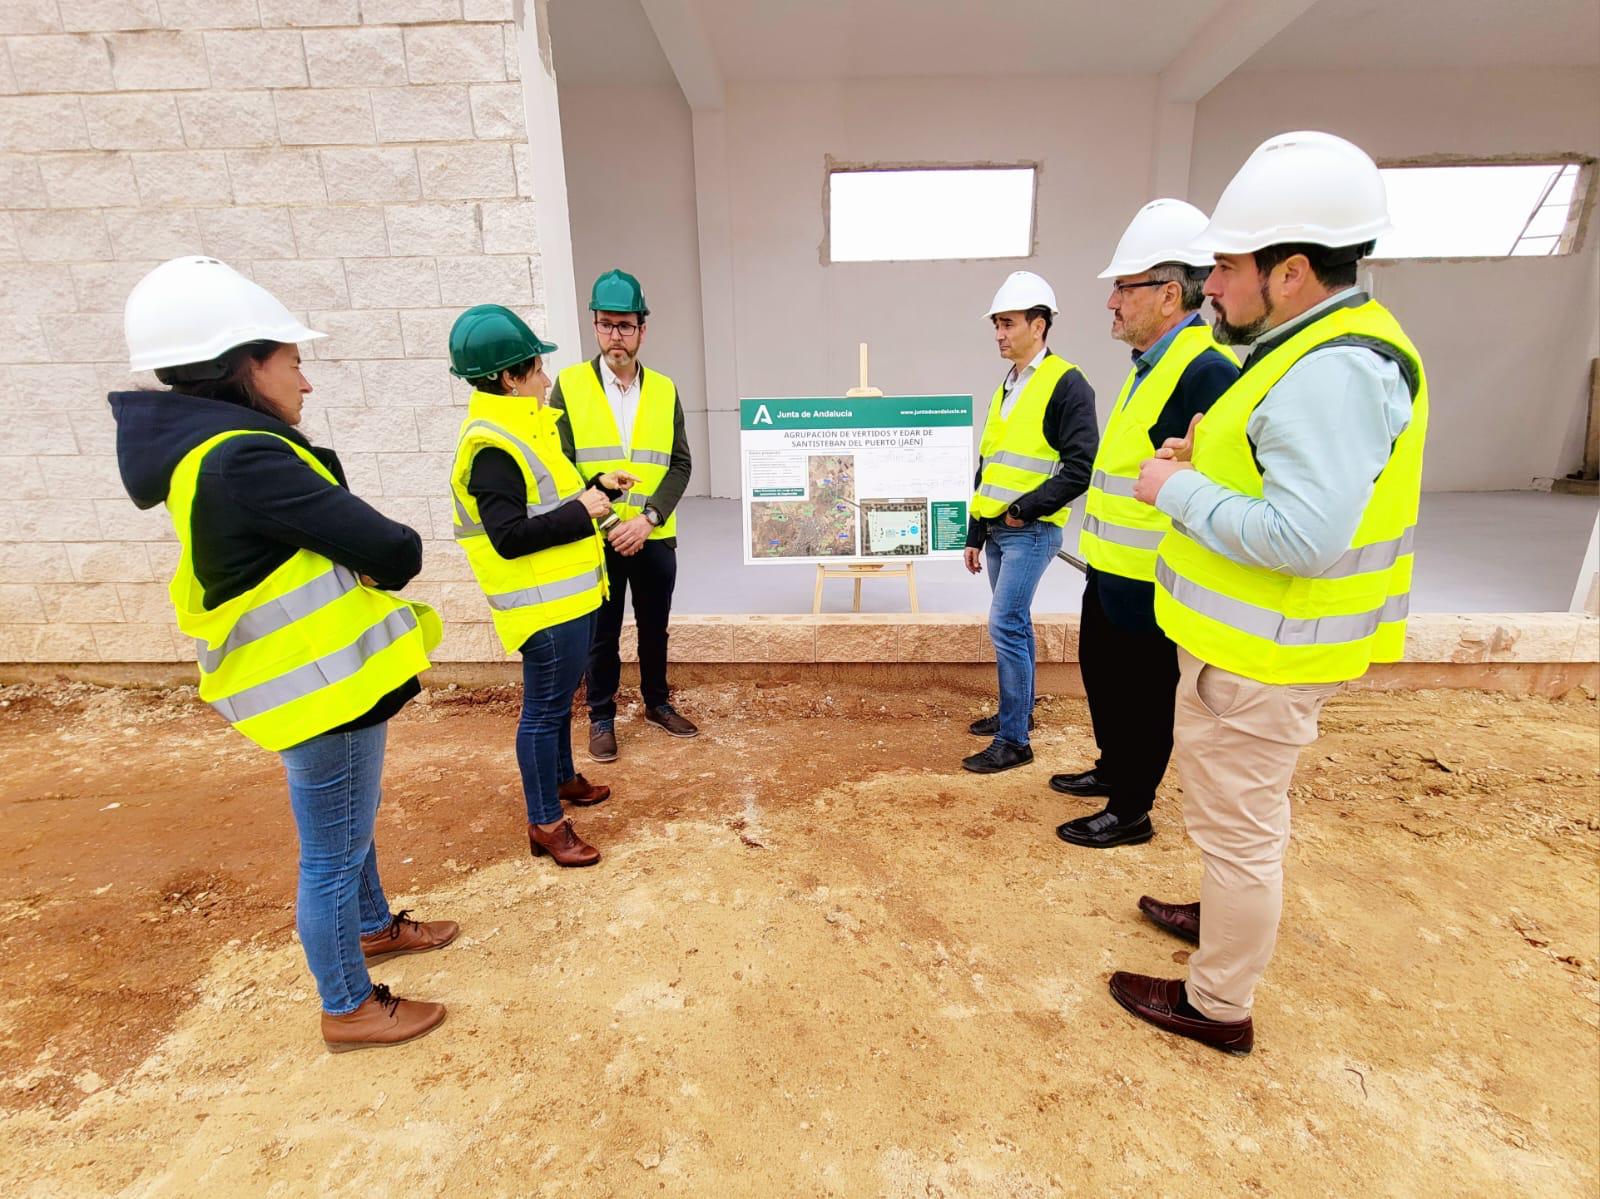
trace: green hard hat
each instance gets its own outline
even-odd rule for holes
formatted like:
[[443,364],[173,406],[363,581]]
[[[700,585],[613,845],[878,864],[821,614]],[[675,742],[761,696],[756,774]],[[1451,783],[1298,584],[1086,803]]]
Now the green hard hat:
[[646,317],[649,313],[639,282],[635,277],[618,269],[612,269],[598,277],[593,285],[589,307],[591,311],[603,311],[625,313],[635,313]]
[[450,372],[458,377],[469,379],[486,377],[539,355],[549,354],[557,349],[556,345],[541,340],[528,324],[509,308],[496,304],[485,304],[469,308],[454,321],[449,338]]

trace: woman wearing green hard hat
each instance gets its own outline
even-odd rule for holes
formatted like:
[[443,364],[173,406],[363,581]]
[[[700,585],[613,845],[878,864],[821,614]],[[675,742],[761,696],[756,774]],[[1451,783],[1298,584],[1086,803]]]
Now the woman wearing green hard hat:
[[609,788],[592,784],[574,771],[570,732],[572,699],[586,668],[595,615],[606,589],[602,535],[595,522],[611,518],[611,501],[638,480],[621,471],[598,478],[590,488],[562,452],[557,424],[562,414],[544,404],[550,385],[541,357],[555,350],[512,311],[500,305],[480,305],[464,311],[451,328],[449,347],[452,373],[474,386],[458,441],[451,477],[456,536],[487,599],[497,633],[508,654],[523,655],[524,699],[515,741],[524,790],[531,853],[549,855],[560,866],[592,866],[601,853],[579,838],[563,811],[563,802],[586,806],[608,799]]

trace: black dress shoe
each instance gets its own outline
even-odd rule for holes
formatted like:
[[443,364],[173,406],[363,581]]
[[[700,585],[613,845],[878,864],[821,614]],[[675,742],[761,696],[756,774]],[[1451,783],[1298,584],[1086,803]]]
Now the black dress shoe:
[[1071,844],[1095,848],[1103,848],[1148,842],[1153,836],[1153,828],[1148,813],[1133,820],[1123,820],[1107,810],[1093,815],[1079,818],[1060,825],[1056,831],[1059,838]]
[[1251,1017],[1236,1022],[1212,1021],[1192,1007],[1187,1001],[1185,985],[1182,980],[1166,980],[1119,971],[1110,975],[1109,986],[1112,996],[1129,1012],[1163,1030],[1193,1039],[1210,1047],[1235,1055],[1249,1054],[1253,1047],[1253,1026]]
[[1170,904],[1142,895],[1138,901],[1138,908],[1156,925],[1166,931],[1195,944],[1199,943],[1200,907],[1199,902],[1184,904]]
[[[999,727],[999,715],[995,714],[976,720],[969,725],[969,732],[975,736],[992,738],[998,735]],[[1036,719],[1030,714],[1028,728],[1031,733],[1036,727]]]
[[1034,756],[1030,746],[1018,745],[997,738],[987,747],[978,753],[962,759],[964,768],[975,773],[994,773],[1031,763]]
[[1050,787],[1058,792],[1079,797],[1108,797],[1112,794],[1109,785],[1094,769],[1078,773],[1067,773],[1052,775],[1049,781]]

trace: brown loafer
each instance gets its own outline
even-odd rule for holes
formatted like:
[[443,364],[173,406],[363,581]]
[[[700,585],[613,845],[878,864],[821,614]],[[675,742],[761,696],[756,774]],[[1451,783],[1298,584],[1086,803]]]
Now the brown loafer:
[[609,786],[592,784],[579,772],[570,780],[558,786],[558,796],[562,802],[584,806],[592,806],[600,803],[609,798],[611,793]]
[[409,910],[403,910],[392,916],[389,927],[376,933],[361,935],[360,942],[365,960],[370,964],[401,954],[426,952],[440,948],[450,943],[459,934],[459,923],[447,920],[419,922],[409,918]]
[[588,754],[594,762],[613,762],[618,756],[618,746],[613,726],[608,723],[600,726],[591,726]]
[[1195,1040],[1205,1045],[1233,1055],[1246,1055],[1253,1049],[1253,1025],[1251,1017],[1235,1022],[1216,1021],[1207,1018],[1187,1004],[1184,980],[1162,979],[1119,971],[1112,974],[1109,981],[1110,992],[1119,1004],[1131,1013],[1163,1030]]
[[564,820],[557,828],[549,832],[542,831],[536,824],[530,823],[528,829],[530,847],[533,857],[548,853],[560,867],[585,867],[595,865],[601,858],[600,852],[577,836],[570,820]]
[[361,1005],[348,1014],[332,1015],[325,1012],[321,1014],[321,1032],[328,1051],[336,1053],[367,1048],[397,1045],[420,1037],[436,1028],[445,1018],[446,1010],[443,1004],[408,1000],[393,996],[388,987],[380,984]]
[[699,731],[696,725],[676,711],[670,702],[646,709],[644,714],[647,721],[662,728],[674,737],[691,738],[697,735]]
[[1172,934],[1195,944],[1199,943],[1200,903],[1170,904],[1142,895],[1138,901],[1138,907],[1155,925]]

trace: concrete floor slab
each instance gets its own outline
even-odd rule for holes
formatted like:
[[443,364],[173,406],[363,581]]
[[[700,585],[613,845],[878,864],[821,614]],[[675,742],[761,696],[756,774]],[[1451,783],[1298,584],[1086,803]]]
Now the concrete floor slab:
[[[1597,509],[1594,498],[1531,492],[1425,493],[1419,518],[1413,612],[1533,612],[1567,610]],[[673,610],[685,614],[809,612],[816,570],[809,564],[745,566],[742,561],[740,507],[736,500],[697,497],[681,505],[679,571]],[[918,565],[918,589],[923,612],[986,612],[990,593],[983,578],[968,575],[958,562],[931,562]],[[1083,579],[1071,566],[1057,560],[1047,571],[1033,606],[1036,613],[1076,612],[1080,605]],[[905,582],[886,578],[863,583],[863,612],[906,612]],[[849,612],[852,588],[848,580],[829,580],[825,592],[823,612]],[[1067,534],[1067,545],[1076,545],[1077,512]]]

